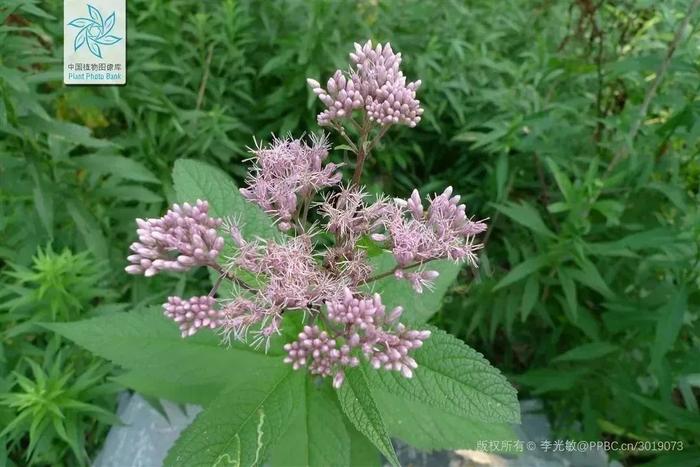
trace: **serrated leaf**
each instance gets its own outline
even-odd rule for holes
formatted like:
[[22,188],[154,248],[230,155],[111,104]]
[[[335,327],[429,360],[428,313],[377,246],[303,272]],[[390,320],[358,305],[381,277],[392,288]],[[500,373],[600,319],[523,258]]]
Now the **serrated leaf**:
[[249,239],[256,237],[267,239],[280,238],[280,231],[272,224],[272,219],[257,206],[243,198],[238,189],[230,177],[219,169],[199,161],[188,159],[179,159],[175,164],[173,171],[173,181],[179,202],[193,202],[199,199],[208,201],[210,205],[210,214],[219,217],[231,217],[236,220],[240,219],[240,225],[243,235]]
[[592,343],[584,344],[571,349],[553,359],[554,362],[573,361],[584,361],[599,358],[618,350],[618,347],[608,342],[594,342]]
[[350,466],[351,439],[345,426],[344,417],[328,380],[319,380],[307,375],[306,379],[304,396],[301,400],[301,408],[287,431],[273,451],[271,458],[271,465],[292,465],[296,467],[309,466]]
[[546,226],[537,210],[529,204],[522,202],[518,204],[510,202],[506,204],[495,204],[494,207],[511,219],[516,222],[539,234],[552,238],[556,238],[556,235]]
[[351,368],[346,371],[345,382],[337,392],[338,398],[343,411],[355,428],[370,440],[374,444],[393,466],[400,466],[399,462],[380,413],[373,398],[368,382],[362,368]]
[[520,413],[516,391],[499,371],[495,368],[479,353],[472,349],[460,340],[432,326],[427,326],[433,334],[412,354],[419,366],[414,372],[413,378],[405,378],[399,373],[391,371],[367,371],[372,388],[377,387],[401,398],[417,401],[456,415],[488,422],[496,422],[519,423]]
[[171,384],[224,384],[240,380],[247,380],[259,372],[286,366],[280,357],[268,356],[253,351],[221,346],[218,337],[211,334],[201,333],[186,339],[182,338],[176,325],[162,315],[160,309],[154,307],[146,310],[122,313],[69,323],[59,323],[43,324],[46,328],[54,331],[96,354],[126,368],[149,374],[165,387]]
[[[425,290],[419,295],[406,280],[398,280],[392,274],[369,285],[368,289],[381,294],[383,304],[389,309],[399,306],[403,307],[402,321],[406,323],[424,323],[436,312],[440,309],[443,297],[458,275],[463,264],[446,260],[430,261],[425,265],[425,269],[438,271],[441,275],[435,280],[433,290]],[[389,271],[396,266],[396,262],[391,253],[386,252],[371,259],[375,274]]]
[[476,449],[479,441],[495,441],[500,442],[513,441],[517,439],[511,425],[502,423],[494,423],[460,417],[456,415],[413,400],[409,400],[401,398],[382,390],[374,389],[373,393],[383,418],[389,431],[392,436],[399,438],[413,447],[422,450],[445,449],[449,450],[462,449]]
[[293,371],[289,365],[268,372],[256,378],[249,378],[243,382],[229,386],[210,404],[180,436],[167,455],[163,465],[170,467],[185,466],[190,467],[220,465],[261,465],[267,456],[268,452],[287,430],[291,421],[299,409],[299,400],[303,397],[305,373]]

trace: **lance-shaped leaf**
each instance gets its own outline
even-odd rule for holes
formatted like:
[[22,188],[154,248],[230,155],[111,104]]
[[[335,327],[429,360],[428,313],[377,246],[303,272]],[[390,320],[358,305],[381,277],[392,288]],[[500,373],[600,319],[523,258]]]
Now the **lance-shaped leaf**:
[[241,383],[229,386],[212,402],[180,436],[169,452],[164,462],[164,466],[210,467],[214,465],[235,465],[242,466],[261,465],[268,455],[269,451],[286,431],[300,408],[300,402],[304,396],[305,373],[293,371],[290,366],[269,371],[264,374]]
[[404,378],[399,372],[381,371],[367,371],[371,386],[379,388],[389,393],[408,400],[413,400],[456,415],[488,422],[500,422],[519,423],[520,415],[516,392],[503,375],[481,355],[456,338],[434,327],[428,326],[433,334],[412,354],[418,364],[412,379]]
[[273,224],[272,219],[257,206],[243,198],[238,189],[230,177],[222,171],[203,162],[187,159],[180,159],[175,164],[173,171],[174,185],[179,202],[193,202],[200,198],[209,202],[211,215],[219,217],[230,217],[240,222],[243,235],[247,238],[259,237],[267,239],[279,238],[281,234]]
[[345,382],[337,392],[339,402],[345,414],[356,429],[370,440],[389,461],[394,466],[400,465],[381,415],[377,407],[363,370],[359,368],[349,368],[346,372]]
[[[276,447],[271,457],[271,465],[292,465],[296,467],[335,466],[351,466],[351,438],[345,426],[344,417],[328,380],[323,380],[306,376],[305,395],[300,401],[302,406],[289,428]],[[370,445],[371,450],[375,449]]]
[[538,211],[530,204],[523,202],[520,204],[510,202],[505,204],[495,204],[494,207],[507,216],[516,222],[541,235],[551,238],[555,238],[556,236],[546,225],[542,219]]

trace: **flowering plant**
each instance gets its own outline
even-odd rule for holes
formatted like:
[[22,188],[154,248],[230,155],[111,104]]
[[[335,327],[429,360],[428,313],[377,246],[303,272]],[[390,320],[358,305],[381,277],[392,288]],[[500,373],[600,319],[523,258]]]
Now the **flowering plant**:
[[[369,195],[360,184],[364,163],[385,133],[395,125],[416,126],[424,113],[415,94],[421,82],[408,82],[400,68],[401,56],[388,45],[355,44],[348,72],[336,71],[323,88],[315,79],[307,82],[326,108],[318,116],[318,124],[338,133],[356,160],[351,182],[342,181],[343,165],[327,162],[332,148],[326,133],[303,139],[278,138],[250,149],[252,165],[245,187],[237,191],[228,176],[198,161],[180,160],[173,173],[179,201],[161,218],[137,219],[138,241],[132,244],[126,272],[148,276],[205,267],[212,271],[213,288],[188,296],[172,295],[162,307],[166,321],[152,313],[133,313],[56,327],[58,331],[130,369],[121,382],[142,392],[181,401],[202,403],[207,407],[171,450],[165,464],[182,465],[230,463],[256,465],[269,458],[283,465],[367,465],[377,449],[394,465],[399,464],[389,436],[401,438],[420,448],[469,448],[479,440],[511,437],[507,423],[519,421],[516,392],[485,359],[462,342],[425,323],[463,263],[477,266],[478,237],[487,225],[470,217],[450,187],[425,201],[416,189],[407,200]],[[109,348],[109,342],[132,342],[135,337],[140,345],[130,349]],[[183,340],[173,340],[171,321],[178,325]]]

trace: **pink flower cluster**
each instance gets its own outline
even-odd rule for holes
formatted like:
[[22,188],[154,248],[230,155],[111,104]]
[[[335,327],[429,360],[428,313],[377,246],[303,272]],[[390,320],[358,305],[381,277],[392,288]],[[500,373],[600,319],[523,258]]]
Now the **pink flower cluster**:
[[209,328],[213,329],[219,327],[222,319],[224,315],[221,311],[217,311],[214,306],[216,301],[213,297],[207,296],[192,297],[187,300],[183,300],[179,297],[172,295],[164,306],[164,314],[178,323],[183,337],[188,337],[194,335],[200,328]]
[[[486,224],[482,221],[474,221],[466,215],[466,206],[459,203],[460,195],[452,195],[452,187],[448,187],[443,193],[432,198],[426,212],[424,208],[418,191],[414,190],[408,200],[397,199],[395,208],[389,216],[386,223],[386,238],[397,262],[401,268],[423,264],[434,259],[448,259],[456,261],[465,260],[474,266],[478,265],[476,253],[483,245],[475,242],[476,236],[486,230]],[[407,272],[397,269],[396,277],[408,279],[418,293],[437,276],[437,271]]]
[[350,282],[347,275],[337,275],[322,267],[314,250],[313,236],[307,234],[302,234],[295,237],[290,237],[279,243],[271,242],[248,242],[237,235],[238,252],[228,261],[227,270],[244,270],[256,276],[259,286],[253,291],[249,290],[246,298],[239,297],[224,307],[224,318],[221,323],[224,334],[245,341],[251,326],[256,328],[255,343],[268,345],[271,337],[279,332],[282,315],[286,310],[318,311],[326,300],[342,295],[344,289]]
[[389,43],[373,45],[371,40],[362,45],[355,43],[355,51],[349,55],[353,65],[347,75],[338,69],[328,81],[325,90],[316,80],[307,79],[308,84],[327,108],[317,116],[319,125],[326,126],[339,119],[351,116],[353,110],[363,108],[370,120],[382,125],[401,124],[413,127],[420,121],[423,111],[416,97],[416,91],[421,84],[420,80],[408,83],[400,69],[401,53],[394,53]]
[[358,188],[344,188],[335,194],[326,196],[324,202],[320,204],[319,213],[327,219],[327,230],[335,235],[337,244],[346,246],[344,250],[347,257],[356,257],[347,253],[355,248],[355,243],[364,235],[387,246],[392,252],[398,264],[394,274],[397,279],[407,280],[415,291],[422,293],[425,288],[430,289],[434,281],[440,275],[436,270],[424,269],[428,262],[436,259],[465,260],[476,267],[477,261],[476,252],[483,246],[476,242],[476,236],[486,230],[486,223],[467,218],[465,205],[459,203],[460,197],[452,194],[452,188],[448,187],[443,193],[431,199],[426,211],[416,189],[408,200],[396,199],[392,202],[381,197],[373,202],[367,202],[368,195]]
[[363,235],[379,231],[385,223],[387,216],[391,211],[391,203],[386,199],[381,197],[372,202],[368,202],[369,195],[360,189],[347,187],[343,187],[339,192],[325,196],[319,208],[319,213],[327,219],[326,229],[338,237],[339,241],[353,244]]
[[125,268],[126,272],[133,274],[144,274],[147,278],[163,271],[183,272],[193,267],[215,263],[224,245],[224,239],[218,233],[217,228],[222,224],[220,219],[210,217],[208,213],[209,207],[207,201],[197,200],[194,206],[187,203],[181,205],[175,204],[162,218],[136,219],[139,241],[129,246],[133,253],[127,258],[132,264]]
[[292,364],[295,370],[308,365],[310,373],[325,376],[333,376],[333,384],[336,388],[341,386],[344,380],[344,368],[358,365],[360,360],[352,355],[360,352],[373,368],[400,372],[405,378],[411,378],[418,363],[408,354],[411,350],[419,348],[430,335],[430,331],[409,330],[398,321],[403,311],[401,307],[397,307],[388,314],[377,293],[371,298],[356,297],[350,289],[346,288],[342,299],[326,302],[329,325],[327,331],[323,331],[317,326],[306,326],[295,341],[284,346],[287,354],[285,362]]
[[[304,139],[280,138],[251,150],[253,165],[241,196],[263,208],[288,235],[276,241],[244,237],[236,223],[209,216],[208,202],[176,204],[160,219],[137,219],[138,241],[132,244],[127,273],[152,276],[162,271],[182,272],[197,266],[209,266],[220,275],[208,295],[183,298],[171,295],[163,306],[165,315],[177,323],[184,338],[205,328],[218,329],[225,341],[233,339],[268,348],[273,337],[282,335],[283,317],[291,312],[302,313],[305,325],[296,340],[285,345],[287,363],[298,369],[304,367],[312,374],[332,378],[336,388],[343,384],[346,368],[358,366],[362,358],[377,370],[395,371],[410,379],[418,365],[412,354],[430,335],[430,331],[409,329],[400,322],[402,307],[387,311],[379,294],[369,295],[374,280],[390,277],[406,281],[419,293],[431,288],[439,273],[428,265],[434,259],[464,260],[476,265],[477,237],[487,226],[468,217],[465,206],[450,188],[428,200],[427,209],[416,189],[407,200],[371,197],[358,186],[364,160],[390,124],[416,125],[423,111],[415,93],[421,82],[408,83],[400,70],[401,55],[393,52],[390,45],[367,43],[363,46],[355,45],[350,73],[335,72],[324,90],[316,81],[308,80],[327,108],[318,116],[319,122],[340,131],[357,157],[352,185],[342,187],[339,165],[327,162],[330,146],[325,136]],[[391,252],[397,263],[391,271],[373,272],[370,254],[381,248]],[[355,145],[341,126],[356,108],[366,113]],[[223,231],[231,237],[234,252],[222,262],[219,257],[224,245]],[[218,289],[225,280],[232,285],[232,296],[216,299]],[[313,202],[318,192],[327,188],[320,203]],[[368,124],[370,120],[382,126],[379,130]]]
[[292,219],[299,207],[299,200],[307,200],[320,189],[338,184],[341,178],[340,174],[336,172],[338,165],[331,163],[323,164],[329,153],[329,145],[325,135],[318,137],[313,136],[310,145],[300,139],[286,138],[282,139],[276,138],[269,146],[259,146],[252,150],[254,166],[249,172],[248,187],[240,189],[241,194],[247,199],[257,204],[265,211],[277,219],[280,230],[287,231],[292,227]]
[[[485,223],[469,220],[459,196],[453,196],[451,188],[432,198],[426,210],[416,190],[408,200],[389,200],[381,197],[373,201],[359,189],[346,187],[327,197],[319,206],[319,214],[327,220],[325,231],[335,236],[335,244],[319,251],[317,237],[320,231],[315,228],[278,242],[257,240],[247,241],[236,224],[208,216],[208,203],[176,205],[161,219],[138,220],[140,241],[131,248],[140,255],[135,266],[180,271],[196,265],[208,265],[218,270],[222,278],[232,278],[240,290],[233,299],[216,301],[212,294],[188,298],[170,297],[164,307],[166,316],[177,322],[184,338],[203,328],[218,328],[226,339],[247,340],[252,331],[254,345],[268,348],[272,337],[280,335],[283,315],[290,310],[299,310],[312,320],[325,315],[324,326],[317,321],[306,326],[296,341],[287,344],[287,362],[298,368],[306,366],[313,375],[332,376],[336,388],[343,383],[345,367],[358,365],[361,355],[375,368],[396,371],[410,378],[417,364],[409,354],[429,336],[430,332],[408,329],[399,322],[402,310],[399,306],[388,314],[379,295],[367,297],[362,294],[372,270],[364,250],[356,244],[364,236],[388,246],[397,261],[394,277],[408,281],[418,293],[430,287],[439,274],[424,267],[431,260],[441,258],[476,262],[474,237],[485,230]],[[216,227],[227,230],[237,249],[222,268],[215,263],[224,242]],[[236,278],[236,273],[245,271],[250,279],[246,282]]]
[[359,359],[351,354],[351,347],[347,344],[338,345],[338,340],[330,337],[326,331],[322,331],[318,325],[306,326],[298,336],[296,341],[284,345],[287,355],[283,361],[291,364],[295,370],[307,365],[311,374],[323,376],[333,376],[333,386],[337,388],[341,386],[344,380],[343,367],[354,367],[359,365]]

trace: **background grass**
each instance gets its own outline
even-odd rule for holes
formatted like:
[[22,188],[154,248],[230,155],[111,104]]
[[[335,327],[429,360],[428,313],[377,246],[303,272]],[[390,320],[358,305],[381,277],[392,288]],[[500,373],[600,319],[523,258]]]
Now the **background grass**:
[[[427,113],[418,128],[391,131],[367,165],[364,182],[372,190],[403,196],[416,186],[425,194],[452,184],[477,217],[490,219],[479,271],[464,270],[435,321],[482,352],[517,383],[522,397],[541,397],[560,438],[684,441],[683,453],[612,452],[626,464],[684,465],[700,457],[700,418],[697,399],[700,389],[699,309],[700,171],[700,39],[696,33],[700,16],[690,0],[646,1],[581,0],[361,1],[284,0],[280,2],[167,0],[128,0],[128,84],[124,87],[67,87],[62,84],[62,1],[5,1],[0,4],[0,363],[0,456],[13,465],[74,465],[94,455],[107,429],[117,389],[108,379],[117,370],[39,328],[37,322],[70,320],[162,302],[168,293],[196,288],[206,275],[135,280],[123,273],[128,244],[133,240],[134,218],[158,215],[173,198],[170,173],[174,160],[187,156],[215,164],[242,181],[247,146],[272,134],[315,132],[318,103],[304,82],[308,76],[321,81],[346,63],[353,41],[390,41],[403,55],[406,76],[424,81],[419,96]],[[668,69],[655,92],[650,91],[675,41]],[[689,26],[675,37],[685,17]]]

